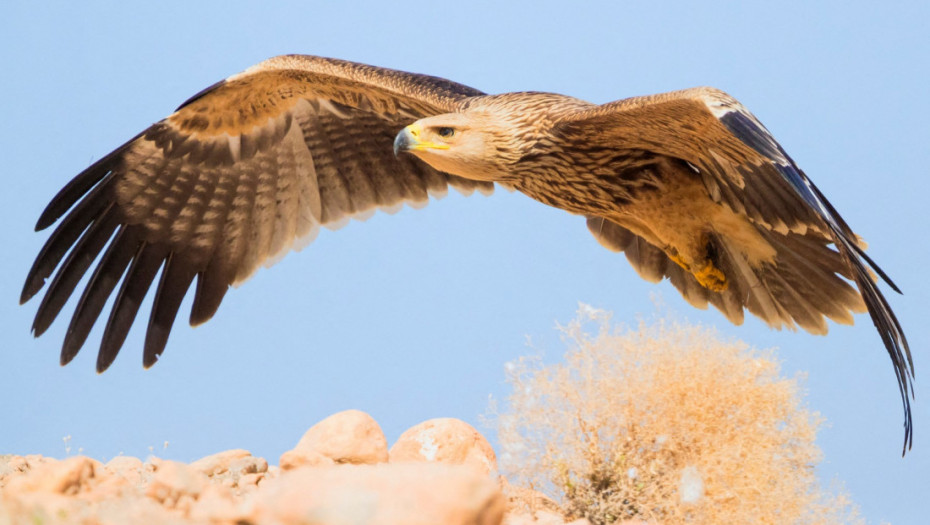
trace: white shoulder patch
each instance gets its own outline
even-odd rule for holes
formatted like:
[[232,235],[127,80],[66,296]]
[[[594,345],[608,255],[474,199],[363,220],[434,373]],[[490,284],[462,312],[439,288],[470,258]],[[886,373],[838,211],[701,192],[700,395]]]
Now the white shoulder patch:
[[738,112],[749,113],[744,106],[735,99],[720,91],[708,91],[703,94],[702,99],[713,115],[719,119],[726,114],[732,112]]

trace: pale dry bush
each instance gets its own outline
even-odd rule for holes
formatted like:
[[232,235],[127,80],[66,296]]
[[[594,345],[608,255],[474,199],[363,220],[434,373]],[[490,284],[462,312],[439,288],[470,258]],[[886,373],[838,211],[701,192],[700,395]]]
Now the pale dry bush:
[[[609,330],[609,314],[582,305],[578,320],[561,329],[569,346],[563,364],[543,366],[538,359],[524,358],[507,366],[513,391],[502,412],[495,413],[503,470],[515,486],[532,488],[556,500],[568,518],[586,517],[595,524],[642,520],[652,523],[859,523],[855,507],[844,495],[820,488],[813,470],[821,455],[813,440],[821,417],[803,406],[798,380],[779,377],[779,366],[768,353],[751,350],[743,343],[722,341],[712,330],[668,321],[658,321],[627,330]],[[599,324],[593,335],[583,330],[586,320]]]

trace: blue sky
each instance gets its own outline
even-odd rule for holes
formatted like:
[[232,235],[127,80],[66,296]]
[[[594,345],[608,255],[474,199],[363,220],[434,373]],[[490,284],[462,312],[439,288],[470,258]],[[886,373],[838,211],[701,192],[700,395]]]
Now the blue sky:
[[[71,435],[70,446],[96,458],[150,453],[186,460],[230,448],[245,448],[274,462],[311,424],[336,411],[358,407],[379,420],[391,442],[406,428],[431,417],[456,417],[477,424],[490,396],[505,396],[503,363],[538,349],[555,361],[564,349],[553,326],[571,320],[579,301],[614,312],[617,322],[652,315],[658,308],[762,348],[777,347],[786,374],[807,372],[808,402],[830,421],[818,439],[826,457],[819,470],[823,480],[841,479],[871,522],[915,523],[930,510],[925,493],[930,463],[930,406],[924,393],[930,288],[924,276],[928,249],[926,189],[930,150],[928,3],[867,2],[653,3],[637,7],[615,3],[450,3],[325,3],[305,2],[160,2],[137,6],[125,2],[7,3],[0,7],[0,107],[5,189],[0,196],[4,257],[0,258],[0,371],[0,453],[65,455],[64,436]],[[64,317],[37,341],[28,332],[38,301],[17,306],[22,280],[47,235],[31,231],[37,216],[54,193],[74,175],[204,87],[267,57],[285,53],[318,54],[441,76],[490,92],[534,90],[564,93],[595,102],[709,84],[735,95],[759,117],[870,246],[870,253],[906,293],[889,297],[909,337],[918,371],[914,451],[901,460],[902,418],[891,364],[868,317],[860,316],[855,327],[833,327],[827,338],[769,330],[754,318],[735,328],[716,312],[690,308],[670,285],[645,284],[620,255],[603,250],[588,233],[582,219],[503,191],[489,198],[452,195],[423,209],[383,215],[329,233],[228,294],[216,318],[195,330],[185,326],[189,296],[160,363],[146,372],[141,367],[142,330],[136,327],[114,365],[103,376],[93,373],[99,326],[71,366],[60,368],[57,357],[68,319]]]

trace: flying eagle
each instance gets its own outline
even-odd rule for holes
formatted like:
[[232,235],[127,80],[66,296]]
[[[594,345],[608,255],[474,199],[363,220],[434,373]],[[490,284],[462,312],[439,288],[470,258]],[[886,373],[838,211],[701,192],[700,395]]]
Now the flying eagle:
[[163,351],[182,299],[197,278],[190,325],[204,323],[214,315],[229,287],[247,279],[260,267],[313,240],[321,225],[331,229],[379,210],[394,210],[406,204],[416,207],[451,187],[463,192],[492,192],[495,183],[586,218],[588,227],[601,245],[624,254],[642,278],[654,282],[667,278],[694,307],[716,306],[732,323],[742,323],[745,308],[774,328],[798,326],[817,335],[827,333],[826,318],[852,325],[854,313],[868,311],[892,360],[905,412],[905,448],[912,444],[911,410],[913,364],[903,330],[876,283],[876,274],[898,289],[864,252],[865,245],[759,121],[737,101],[721,91],[707,87],[621,100],[601,105],[558,94],[527,92],[492,95],[440,78],[318,57],[290,55],[271,58],[201,91],[177,109],[77,175],[51,201],[35,225],[39,231],[62,219],[40,252],[26,279],[20,302],[31,299],[55,271],[31,328],[37,337],[47,330],[95,259],[103,252],[73,313],[61,353],[62,365],[73,360],[115,288],[120,284],[103,335],[96,366],[101,373],[113,362],[157,273],[161,270],[144,344],[143,365],[149,368]]

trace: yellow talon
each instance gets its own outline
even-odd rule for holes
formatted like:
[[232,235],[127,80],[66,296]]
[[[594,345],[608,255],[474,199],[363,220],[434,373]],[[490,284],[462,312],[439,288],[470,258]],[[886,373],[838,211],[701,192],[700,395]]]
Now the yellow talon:
[[668,253],[667,249],[667,254],[670,259],[684,269],[690,272],[690,267],[681,256],[676,253]]
[[715,292],[724,292],[728,287],[728,282],[723,272],[716,267],[708,259],[700,270],[693,270],[691,265],[687,263],[683,257],[673,248],[667,248],[666,253],[669,258],[685,270],[693,274],[699,283],[706,288]]
[[692,272],[700,284],[711,291],[718,292],[724,292],[728,287],[728,282],[723,272],[716,267],[708,260],[705,265],[699,270]]

